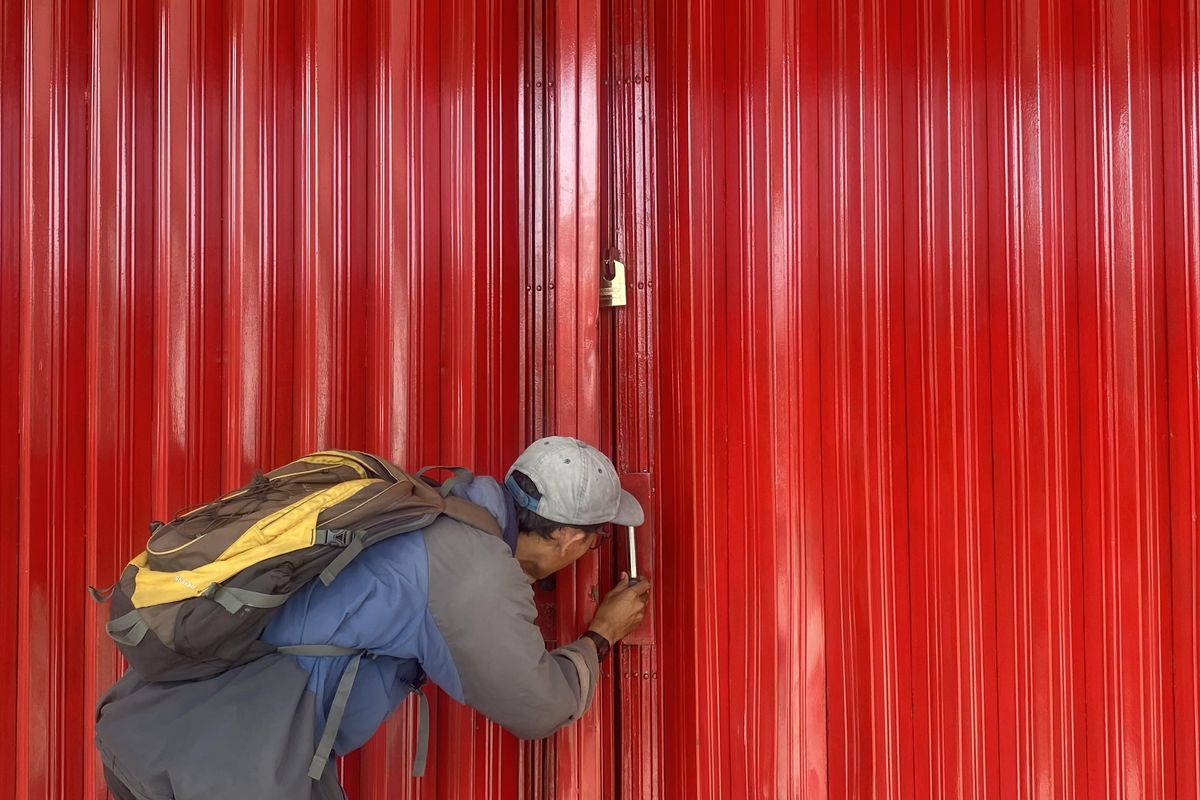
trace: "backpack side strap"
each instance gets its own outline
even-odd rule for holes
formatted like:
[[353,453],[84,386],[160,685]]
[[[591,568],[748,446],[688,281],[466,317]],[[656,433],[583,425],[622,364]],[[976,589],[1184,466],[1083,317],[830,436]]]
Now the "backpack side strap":
[[334,698],[321,737],[310,765],[308,776],[314,780],[320,780],[330,756],[362,658],[366,651],[361,649],[347,648],[330,645],[296,645],[276,648],[281,653],[302,656],[332,656],[353,655],[337,686]]
[[275,594],[263,593],[236,587],[227,587],[216,584],[212,584],[204,594],[222,606],[231,614],[237,614],[247,607],[266,609],[275,608],[283,605],[291,594]]
[[[278,647],[277,651],[286,654],[317,657],[352,655],[352,659],[347,666],[337,686],[324,729],[310,765],[309,777],[314,780],[320,780],[330,758],[332,750],[363,655],[368,655],[366,650],[328,645],[296,645]],[[428,747],[429,715],[428,700],[419,687],[413,687],[418,699],[418,725],[416,749],[412,770],[413,777],[423,777],[426,766]]]
[[136,608],[105,624],[105,630],[113,640],[131,646],[137,646],[145,636],[149,629],[147,622],[142,616],[139,610]]

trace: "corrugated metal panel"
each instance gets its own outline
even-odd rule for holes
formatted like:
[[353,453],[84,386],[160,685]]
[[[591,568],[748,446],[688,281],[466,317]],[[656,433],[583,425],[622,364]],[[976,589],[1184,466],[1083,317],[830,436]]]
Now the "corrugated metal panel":
[[906,464],[904,280],[905,160],[902,91],[911,78],[899,69],[907,45],[902,36],[904,15],[895,4],[863,2],[817,18],[817,40],[819,117],[808,124],[816,128],[820,169],[815,175],[810,166],[804,193],[817,198],[820,307],[810,312],[820,320],[816,339],[820,406],[807,424],[820,427],[821,530],[824,547],[825,654],[827,659],[828,775],[815,774],[831,796],[904,796],[913,794],[912,655],[908,560],[910,541]]
[[1193,3],[1179,2],[1164,5],[1162,23],[1164,232],[1166,308],[1166,366],[1169,394],[1170,506],[1173,636],[1175,789],[1180,797],[1200,797],[1200,69],[1200,9]]
[[[661,727],[658,759],[627,766],[646,797],[823,797],[826,791],[824,602],[822,580],[819,327],[821,298],[818,272],[798,266],[817,263],[819,209],[830,199],[813,194],[817,143],[816,67],[818,32],[811,12],[783,3],[755,3],[748,14],[726,14],[717,4],[648,3],[655,140],[654,235],[636,278],[654,282],[654,341],[650,464],[657,488],[657,665]],[[642,753],[654,753],[655,731],[643,729]],[[638,337],[632,330],[624,346],[632,349]]]
[[1085,747],[1083,592],[1078,303],[1078,272],[1076,256],[1074,89],[1072,78],[1072,15],[1065,5],[1033,13],[1017,4],[990,6],[987,26],[997,32],[988,49],[988,117],[1003,123],[988,124],[990,317],[995,531],[997,693],[999,701],[999,789],[1001,795],[1086,797],[1087,755]]
[[653,449],[661,556],[662,709],[663,758],[651,790],[688,796],[1192,796],[1196,780],[1196,256],[1195,251],[1196,19],[1191,4],[917,3],[796,4],[764,1],[735,16],[716,3],[654,4],[656,227],[653,239],[657,360]]
[[[624,263],[628,305],[602,312],[601,386],[612,387],[611,401],[603,406],[604,441],[613,443],[617,468],[625,475],[624,486],[641,500],[649,519],[638,529],[640,574],[652,581],[654,598],[642,627],[625,639],[615,656],[618,737],[614,741],[616,774],[603,797],[649,798],[661,797],[660,782],[667,730],[662,718],[663,667],[659,634],[662,597],[657,566],[662,560],[657,545],[657,488],[654,482],[651,434],[658,411],[655,392],[654,275],[656,263],[654,116],[653,11],[649,4],[612,2],[604,7],[603,105],[601,110],[603,145],[605,231],[602,240],[604,253]],[[630,561],[623,531],[618,530],[609,570],[602,583],[609,586]]]
[[[10,375],[21,358],[22,301],[20,293],[23,255],[21,174],[23,169],[22,126],[12,121],[23,118],[22,72],[24,65],[22,38],[23,15],[15,3],[0,4],[0,363]],[[18,617],[16,604],[10,602],[0,614],[0,635],[7,644],[0,649],[0,712],[6,719],[15,720],[18,701],[16,678],[17,664]],[[21,426],[13,423],[22,417],[21,393],[12,389],[14,382],[10,376],[9,390],[0,393],[0,446],[9,454],[18,453],[21,446]],[[16,797],[17,729],[15,724],[0,726],[0,792]],[[7,487],[15,487],[18,498],[22,497],[20,461],[11,457],[0,462],[0,479]],[[9,532],[20,531],[22,502],[12,502],[12,489],[6,494],[11,500],[0,509],[0,522]],[[21,570],[17,559],[11,556],[0,563],[0,579],[9,587],[16,587]]]
[[[21,601],[6,606],[7,656],[2,701],[9,712],[0,764],[11,797],[102,797],[89,731],[92,705],[120,668],[95,608],[84,603],[84,584],[108,582],[144,537],[145,523],[245,480],[254,466],[276,464],[302,451],[335,444],[384,452],[407,464],[464,462],[497,474],[534,432],[523,422],[521,385],[546,372],[547,360],[527,360],[519,347],[525,280],[521,266],[523,59],[529,20],[521,5],[158,0],[67,2],[4,3],[2,95],[4,362],[19,379],[5,396],[5,440],[15,454],[4,471],[22,501],[10,509],[9,530],[19,531],[7,577]],[[531,765],[516,740],[442,697],[436,698],[431,777],[417,787],[407,776],[411,721],[399,720],[342,769],[354,796],[516,797]],[[565,426],[584,426],[595,377],[573,377],[574,400]],[[584,354],[595,346],[583,333],[565,346]],[[564,219],[582,206],[571,197],[558,207]],[[578,260],[566,260],[557,270],[578,274]]]
[[1129,3],[1081,10],[1076,19],[1076,60],[1092,67],[1076,76],[1077,225],[1080,405],[1083,512],[1083,570],[1088,779],[1091,796],[1115,786],[1130,794],[1161,797],[1174,790],[1168,505],[1162,194],[1159,43],[1162,32],[1157,4]]
[[[549,745],[524,746],[439,696],[429,779],[407,778],[414,722],[405,713],[341,768],[353,797],[1193,797],[1200,789],[1200,529],[1200,12],[1185,0],[1076,3],[757,2],[732,11],[716,2],[413,3],[339,0],[28,0],[0,4],[0,360],[18,377],[0,399],[0,441],[13,455],[0,470],[20,499],[4,512],[17,552],[0,570],[18,598],[1,613],[0,715],[0,793],[15,797],[103,797],[89,743],[90,707],[120,666],[81,587],[110,579],[143,538],[142,526],[306,449],[333,444],[379,450],[409,464],[459,460],[498,473],[526,440],[553,430],[605,441],[654,514],[644,534],[657,599],[651,622],[610,664],[593,714]],[[584,561],[539,600],[548,639],[574,637],[623,558]],[[628,267],[630,306],[597,311],[598,261],[614,236]]]
[[[553,242],[552,259],[548,262],[554,314],[547,315],[546,332],[553,337],[545,369],[553,401],[545,430],[598,442],[601,426],[598,359],[599,307],[598,263],[600,256],[599,169],[597,113],[600,90],[600,3],[596,0],[545,2],[544,40],[549,57],[547,71],[549,117],[545,141],[553,150],[547,199]],[[598,686],[593,713],[556,736],[551,791],[562,797],[597,798],[604,796],[605,779],[612,771],[611,675]],[[599,595],[599,559],[591,555],[557,577],[557,642],[571,641],[588,626]]]
[[[15,510],[12,562],[18,567],[12,583],[17,600],[4,609],[12,618],[13,669],[4,677],[7,692],[15,696],[15,734],[10,776],[15,791],[54,798],[81,794],[83,771],[82,757],[63,759],[60,754],[77,753],[88,716],[81,665],[85,659],[85,607],[78,597],[78,586],[87,576],[79,532],[85,528],[88,441],[87,354],[88,284],[88,124],[86,104],[70,101],[86,92],[89,82],[89,28],[87,19],[74,18],[47,4],[40,4],[12,22],[5,39],[23,53],[17,71],[6,74],[5,81],[24,78],[19,129],[7,131],[8,143],[20,153],[20,167],[5,183],[5,211],[17,218],[5,228],[18,234],[16,246],[4,248],[20,257],[5,265],[16,265],[19,311],[6,319],[6,335],[19,341],[19,357],[7,364],[17,376],[13,480],[20,500]],[[21,27],[28,42],[43,45],[21,47]]]

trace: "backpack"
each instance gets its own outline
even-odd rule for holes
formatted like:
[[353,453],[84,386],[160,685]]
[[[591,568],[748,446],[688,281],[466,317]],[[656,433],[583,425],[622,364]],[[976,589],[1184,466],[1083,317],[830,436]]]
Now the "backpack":
[[[474,477],[462,468],[428,467],[411,476],[382,458],[355,451],[329,450],[304,456],[267,474],[256,473],[249,485],[181,514],[168,523],[154,522],[146,549],[129,563],[117,583],[102,593],[89,586],[92,597],[101,603],[111,598],[110,619],[105,628],[133,669],[146,681],[194,680],[210,677],[278,650],[299,655],[356,655],[338,687],[340,707],[332,709],[310,776],[320,778],[362,651],[324,645],[276,648],[258,639],[271,618],[291,594],[317,576],[327,586],[365,548],[383,539],[428,527],[442,514],[497,536],[498,526],[487,510],[450,494],[451,488]],[[422,478],[430,469],[449,469],[455,476],[440,487]]]

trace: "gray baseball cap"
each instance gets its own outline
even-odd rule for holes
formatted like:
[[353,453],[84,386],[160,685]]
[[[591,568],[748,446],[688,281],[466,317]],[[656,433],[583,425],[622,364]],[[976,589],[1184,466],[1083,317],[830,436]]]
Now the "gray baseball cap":
[[[615,468],[607,456],[584,442],[568,437],[553,436],[539,440],[526,449],[506,474],[506,484],[518,504],[549,520],[570,525],[591,525],[611,522],[620,525],[640,525],[644,523],[644,512],[637,498],[622,489]],[[535,500],[524,493],[512,478],[512,472],[522,472],[534,483],[541,495],[540,500]]]

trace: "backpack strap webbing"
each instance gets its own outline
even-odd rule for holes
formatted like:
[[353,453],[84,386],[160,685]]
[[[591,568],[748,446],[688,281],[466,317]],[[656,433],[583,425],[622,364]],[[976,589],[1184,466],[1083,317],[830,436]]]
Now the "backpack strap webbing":
[[502,535],[499,526],[496,521],[486,509],[472,502],[453,496],[445,497],[445,514],[450,517],[469,526],[498,537]]
[[453,488],[459,485],[468,484],[474,479],[474,474],[465,468],[453,466],[433,465],[421,468],[415,476],[422,479],[428,473],[439,470],[447,471],[452,473],[452,477],[437,487],[439,493],[444,498],[449,496]]
[[428,751],[429,729],[429,706],[427,698],[421,689],[418,687],[414,690],[417,696],[418,710],[417,741],[411,773],[413,777],[423,777],[425,771]]
[[109,636],[117,642],[131,646],[138,646],[149,630],[149,626],[139,610],[135,608],[118,618],[105,624],[105,629]]
[[[286,654],[317,657],[349,655],[353,656],[339,680],[323,731],[310,765],[309,777],[314,780],[320,780],[327,765],[349,698],[363,656],[367,654],[365,650],[327,645],[298,645],[277,647],[277,651]],[[414,687],[418,702],[418,723],[416,749],[412,769],[413,777],[423,777],[427,761],[429,732],[429,707],[427,698],[419,687]]]
[[327,645],[296,645],[276,648],[279,652],[301,656],[336,656],[349,655],[353,656],[339,680],[323,731],[310,765],[308,776],[314,780],[320,780],[329,759],[348,701],[365,650]]

